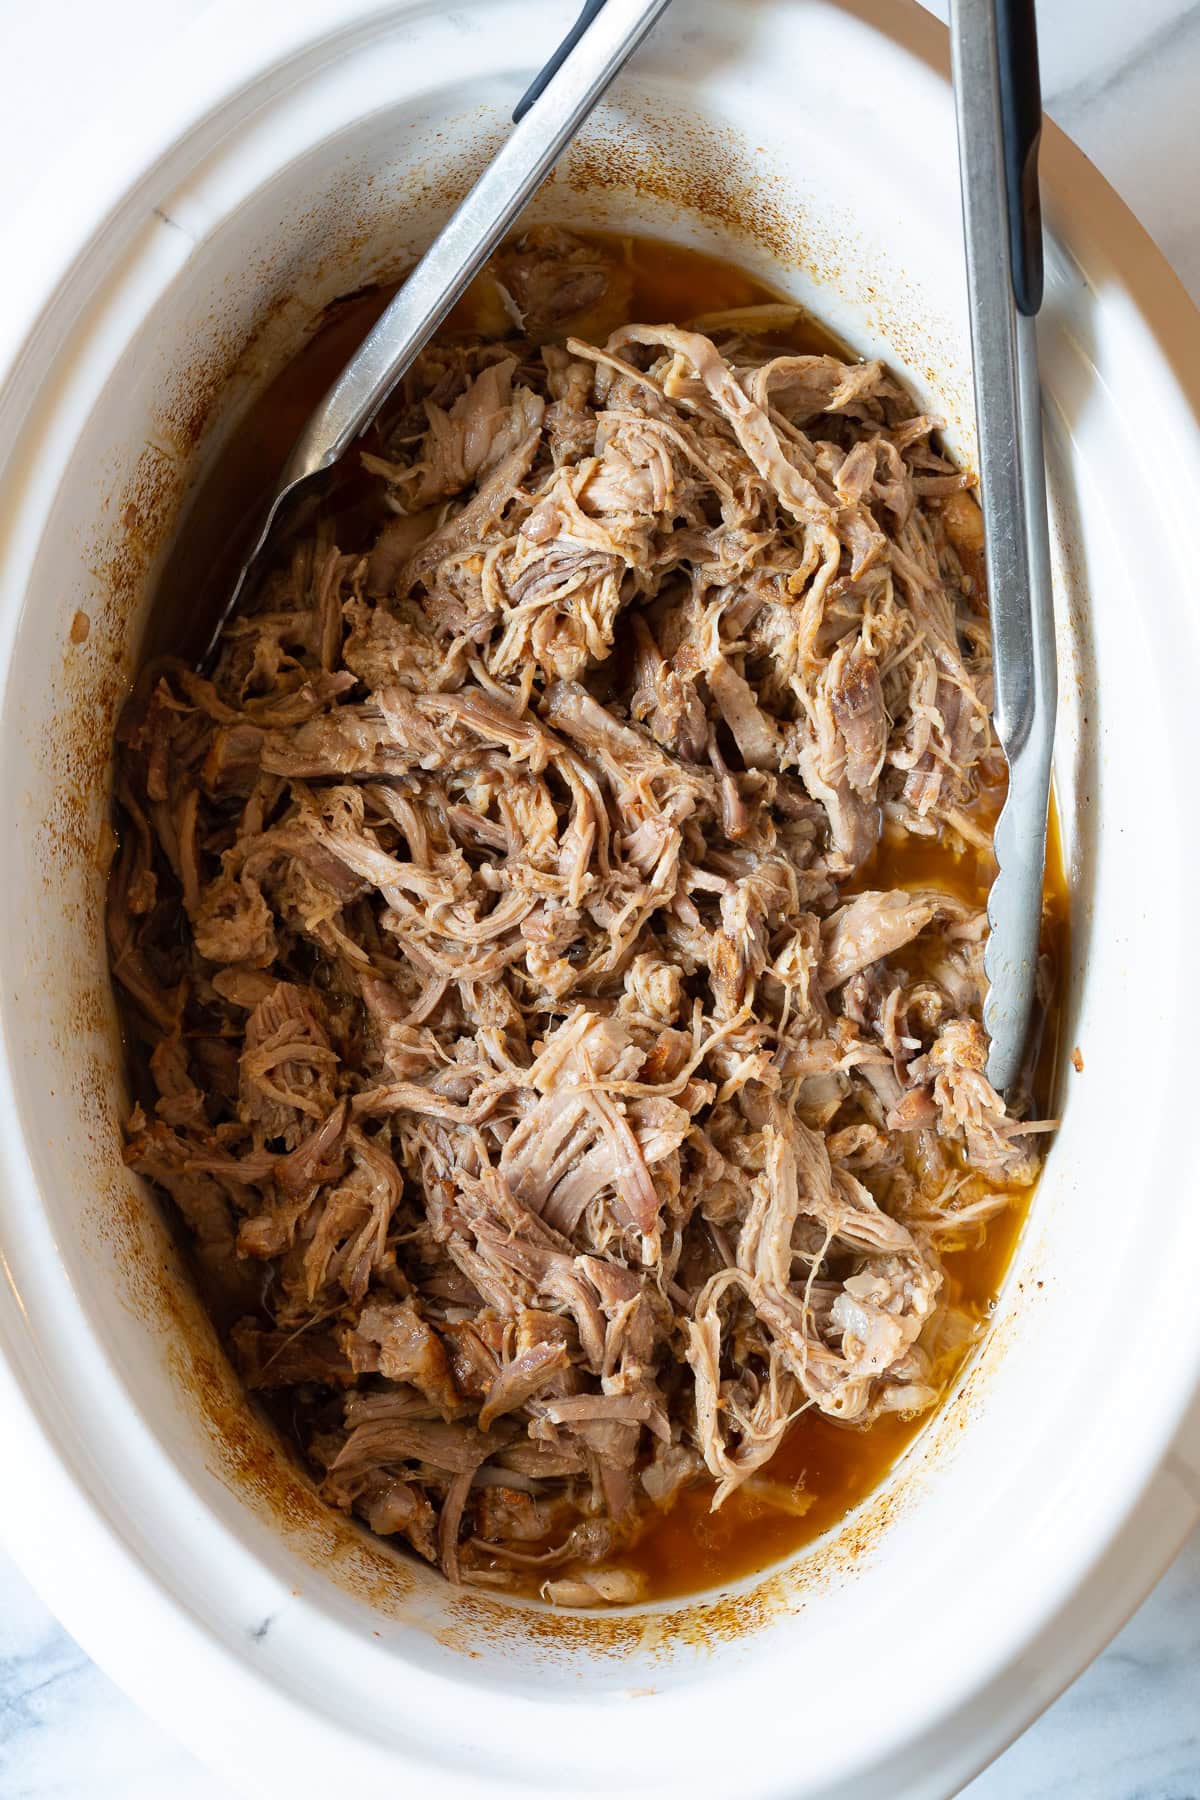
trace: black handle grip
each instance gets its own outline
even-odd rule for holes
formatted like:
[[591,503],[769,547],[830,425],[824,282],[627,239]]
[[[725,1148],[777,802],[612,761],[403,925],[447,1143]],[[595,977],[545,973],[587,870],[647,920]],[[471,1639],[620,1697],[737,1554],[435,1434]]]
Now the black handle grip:
[[542,92],[603,7],[605,0],[587,0],[579,18],[551,57],[521,97],[512,115],[513,122],[518,123]]
[[1042,125],[1042,108],[1034,0],[995,0],[1000,100],[1014,300],[1020,312],[1033,317],[1041,307],[1044,281],[1042,228],[1038,172],[1038,155]]

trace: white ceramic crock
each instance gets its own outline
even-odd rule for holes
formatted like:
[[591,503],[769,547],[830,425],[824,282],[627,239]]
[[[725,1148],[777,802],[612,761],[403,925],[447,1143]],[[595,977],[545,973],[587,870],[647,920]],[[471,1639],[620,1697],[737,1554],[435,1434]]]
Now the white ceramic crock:
[[[25,319],[0,396],[0,835],[6,866],[0,897],[0,1411],[5,1449],[0,1530],[70,1629],[138,1700],[248,1795],[528,1794],[945,1795],[982,1764],[1074,1675],[1150,1586],[1198,1511],[1200,1460],[1200,1211],[1179,1128],[1193,1110],[1186,1002],[1196,990],[1193,676],[1198,653],[1190,536],[1198,508],[1196,319],[1159,257],[1085,161],[1052,131],[1043,158],[1052,249],[1042,344],[1053,474],[1063,699],[1058,788],[1076,898],[1066,1031],[1085,1063],[1065,1084],[1063,1124],[987,1349],[885,1491],[824,1543],[759,1582],[690,1603],[609,1618],[569,1618],[459,1595],[324,1514],[245,1411],[149,1198],[120,1165],[121,1072],[101,931],[108,742],[144,624],[148,588],[188,485],[250,393],[298,342],[324,301],[400,264],[425,240],[501,132],[509,105],[573,8],[524,0],[373,4],[368,0],[273,0],[216,9],[126,107],[124,131],[10,242]],[[941,30],[900,0],[679,0],[542,198],[541,216],[658,232],[742,258],[814,308],[856,345],[897,362],[970,455],[969,386],[953,136]]]

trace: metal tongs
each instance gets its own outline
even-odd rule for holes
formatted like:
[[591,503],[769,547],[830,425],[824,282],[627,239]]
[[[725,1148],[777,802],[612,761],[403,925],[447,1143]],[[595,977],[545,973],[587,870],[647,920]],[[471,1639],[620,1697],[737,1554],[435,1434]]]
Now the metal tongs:
[[295,515],[379,410],[514,223],[581,125],[667,6],[670,0],[587,0],[574,26],[522,96],[513,113],[514,129],[428,249],[317,407],[289,455],[251,547],[208,641],[205,662],[213,660],[220,635],[272,539]]
[[974,371],[981,496],[984,516],[994,665],[993,725],[1008,762],[1010,786],[993,838],[998,870],[987,901],[990,932],[983,961],[990,985],[982,1016],[991,1041],[986,1075],[999,1092],[1015,1098],[1026,1056],[1036,985],[1057,690],[1057,676],[1035,319],[1043,296],[1043,247],[1037,164],[1042,118],[1034,0],[951,0],[950,24]]

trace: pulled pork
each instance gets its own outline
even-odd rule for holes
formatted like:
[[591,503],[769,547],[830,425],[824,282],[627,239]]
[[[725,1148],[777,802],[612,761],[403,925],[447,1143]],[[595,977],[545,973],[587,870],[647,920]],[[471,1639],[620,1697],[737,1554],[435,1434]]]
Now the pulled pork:
[[753,309],[700,330],[630,323],[597,345],[570,334],[570,317],[599,304],[612,273],[594,246],[545,230],[517,242],[491,271],[508,338],[443,337],[422,355],[365,454],[370,528],[326,515],[224,636],[211,680],[171,660],[146,668],[119,726],[119,840],[108,905],[112,963],[150,1079],[127,1127],[127,1159],[175,1203],[249,1389],[272,1398],[331,1501],[463,1581],[541,1590],[567,1605],[636,1598],[620,1552],[684,1486],[708,1479],[714,1508],[767,1463],[804,1407],[853,1427],[931,1407],[944,1381],[935,1352],[947,1318],[938,1240],[1036,1179],[1036,1144],[984,1076],[982,913],[946,891],[872,887],[868,870],[881,839],[987,844],[977,805],[981,775],[996,780],[977,507],[903,390],[879,362],[847,363],[758,340]]

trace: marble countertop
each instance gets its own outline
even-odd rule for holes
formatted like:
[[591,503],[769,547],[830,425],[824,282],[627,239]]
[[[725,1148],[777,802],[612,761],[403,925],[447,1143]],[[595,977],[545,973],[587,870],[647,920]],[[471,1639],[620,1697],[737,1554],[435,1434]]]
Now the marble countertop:
[[[1195,116],[1200,87],[1200,3],[1181,0],[1039,0],[1043,85],[1048,110],[1125,197],[1200,303],[1200,135]],[[1200,1529],[1154,1592],[1107,1650],[1035,1725],[965,1791],[978,1800],[1200,1800]],[[0,1800],[163,1800],[231,1800],[230,1792],[138,1711],[76,1647],[0,1548]],[[39,0],[37,7],[0,6],[0,56],[8,74],[0,134],[0,221],[10,213],[42,148],[47,155],[70,155],[78,132],[103,108],[103,69],[138,46],[163,42],[203,8],[204,0]],[[54,59],[54,106],[48,107],[46,70]],[[931,0],[944,18],[946,0]]]

